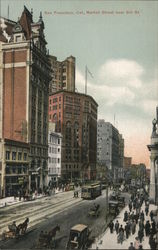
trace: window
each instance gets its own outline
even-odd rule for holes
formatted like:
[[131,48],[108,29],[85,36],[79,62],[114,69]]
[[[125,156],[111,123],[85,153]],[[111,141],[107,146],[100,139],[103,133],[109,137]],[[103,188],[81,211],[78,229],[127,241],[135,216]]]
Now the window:
[[57,102],[57,98],[54,98],[53,101],[53,103],[56,103]]
[[12,152],[12,160],[16,160],[16,152]]
[[27,153],[24,153],[24,161],[28,160],[27,159]]
[[60,144],[60,139],[58,139],[58,144]]
[[6,151],[6,160],[10,160],[10,151]]
[[60,148],[58,148],[58,152],[60,152]]
[[53,105],[53,110],[57,110],[57,105],[55,105],[54,107]]
[[17,35],[19,36],[16,36],[16,42],[18,42],[22,40],[21,37],[21,35]]
[[22,157],[22,152],[18,152],[18,160],[21,161]]
[[60,158],[58,158],[58,163],[60,163]]

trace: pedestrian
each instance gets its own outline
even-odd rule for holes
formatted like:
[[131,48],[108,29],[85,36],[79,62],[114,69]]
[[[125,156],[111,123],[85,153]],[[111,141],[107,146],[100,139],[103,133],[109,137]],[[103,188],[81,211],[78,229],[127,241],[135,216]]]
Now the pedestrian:
[[152,234],[151,234],[149,238],[149,243],[151,250],[156,250],[156,242]]
[[138,222],[139,216],[140,215],[136,213],[134,217],[137,225]]
[[133,202],[133,208],[135,211],[136,207],[136,199],[134,199]]
[[130,219],[133,221],[135,217],[135,215],[133,211],[131,215],[130,214]]
[[15,189],[14,194],[14,200],[16,200],[17,192]]
[[140,215],[140,218],[143,222],[144,220],[144,214],[143,209]]
[[149,220],[148,220],[145,225],[145,232],[146,236],[149,236],[150,232],[150,228],[151,226]]
[[151,224],[151,232],[153,235],[156,234],[156,224],[154,220],[153,220]]
[[128,250],[135,250],[135,247],[134,247],[132,242],[131,242],[129,247]]
[[135,249],[139,249],[139,240],[137,236],[135,239],[134,245]]
[[129,212],[125,211],[124,216],[124,221],[125,223],[128,219],[128,213]]
[[146,216],[148,216],[149,210],[148,206],[145,206],[145,212]]
[[112,220],[109,225],[110,231],[110,233],[113,233],[114,224]]
[[139,228],[140,230],[144,230],[144,223],[141,219],[139,222]]
[[141,244],[144,236],[144,234],[143,229],[139,229],[138,233],[138,237]]
[[129,210],[131,213],[132,209],[132,201],[130,199],[129,203],[128,207],[129,205]]
[[151,210],[150,214],[151,222],[153,219],[153,215],[154,217],[153,211]]
[[119,231],[119,224],[118,219],[115,224],[115,229],[117,235]]
[[141,245],[139,245],[139,250],[143,250],[143,246]]
[[129,235],[129,224],[127,222],[125,226],[126,239],[128,239]]
[[136,228],[136,222],[137,221],[133,220],[131,225],[131,229],[133,236],[135,234]]
[[124,238],[124,230],[122,226],[122,224],[119,229],[118,242],[120,242],[122,245]]

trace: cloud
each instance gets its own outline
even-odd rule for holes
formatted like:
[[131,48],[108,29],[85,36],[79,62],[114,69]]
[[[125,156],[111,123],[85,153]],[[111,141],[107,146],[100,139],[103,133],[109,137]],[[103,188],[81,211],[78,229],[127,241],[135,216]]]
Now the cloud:
[[[88,81],[87,84],[88,94],[92,95],[96,100],[98,102],[100,102],[104,100],[104,104],[108,106],[112,106],[117,103],[126,104],[132,105],[135,95],[132,90],[130,90],[128,86],[118,86],[117,88],[114,86],[109,86],[105,84],[98,84],[96,81],[95,84],[90,81]],[[76,76],[77,90],[80,92],[84,92],[85,85],[85,81],[84,77],[81,72],[77,69],[76,72]]]
[[138,88],[142,86],[142,83],[140,78],[144,72],[144,71],[143,67],[136,62],[131,60],[123,59],[111,59],[104,63],[100,68],[98,74],[98,76],[103,83],[117,86],[121,86],[124,85],[129,86],[134,88]]
[[156,100],[149,99],[145,99],[140,102],[140,107],[142,107],[142,108],[144,111],[145,112],[154,114],[152,113],[155,112],[155,108],[158,104],[158,101]]
[[[88,77],[87,87],[89,95],[93,96],[93,97],[99,105],[98,110],[98,115],[99,119],[103,119],[112,123],[114,122],[114,113],[116,117],[116,121],[115,125],[123,135],[125,139],[125,149],[126,155],[133,157],[133,161],[138,162],[144,162],[149,166],[149,154],[146,145],[150,143],[150,139],[152,127],[152,120],[155,116],[155,109],[158,104],[158,80],[152,72],[146,69],[141,65],[134,61],[125,59],[111,59],[102,64],[93,78]],[[85,77],[79,69],[76,69],[76,83],[78,91],[84,93],[85,87]]]

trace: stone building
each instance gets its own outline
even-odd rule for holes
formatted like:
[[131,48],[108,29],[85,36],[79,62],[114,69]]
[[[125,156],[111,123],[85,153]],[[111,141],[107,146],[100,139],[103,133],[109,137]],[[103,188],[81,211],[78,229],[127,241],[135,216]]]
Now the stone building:
[[57,57],[53,56],[50,55],[49,58],[51,63],[52,73],[52,79],[49,86],[49,93],[54,93],[60,90],[65,90],[75,92],[75,57],[71,56],[66,58],[65,60],[61,62],[57,60]]
[[59,177],[61,177],[61,151],[62,137],[60,133],[52,132],[54,131],[49,130],[48,139],[48,146],[49,144],[48,151],[48,185],[59,182],[58,181]]
[[62,163],[61,170],[62,178],[71,180],[76,179],[94,179],[96,175],[96,157],[97,135],[97,109],[98,105],[92,97],[84,94],[66,91],[59,91],[49,96],[49,121],[56,122],[56,132],[62,133]]
[[153,128],[151,138],[151,144],[147,146],[150,152],[150,198],[154,203],[158,205],[158,106],[156,109],[156,119],[153,120]]
[[[0,53],[1,57],[0,62],[1,77],[0,81],[1,95],[1,112],[0,116],[1,146],[3,154],[1,161],[1,188],[3,191],[3,196],[11,194],[9,190],[14,192],[21,188],[25,189],[24,178],[28,189],[42,188],[45,183],[46,176],[48,171],[47,167],[48,151],[48,95],[49,83],[51,79],[50,74],[50,65],[46,45],[47,43],[44,34],[44,25],[41,13],[38,21],[34,23],[32,14],[25,6],[21,16],[17,22],[1,18],[0,39]],[[21,178],[19,182],[19,175]]]
[[97,163],[104,166],[108,168],[108,169],[112,174],[112,175],[115,179],[119,179],[123,177],[123,173],[122,169],[123,167],[124,147],[124,141],[122,137],[123,136],[119,134],[119,132],[112,124],[101,119],[101,120],[98,121],[97,128]]

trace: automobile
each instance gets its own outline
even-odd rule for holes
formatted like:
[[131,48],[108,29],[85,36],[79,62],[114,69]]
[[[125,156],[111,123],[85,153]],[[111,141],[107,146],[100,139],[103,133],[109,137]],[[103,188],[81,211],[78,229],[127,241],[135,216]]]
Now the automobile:
[[70,233],[68,242],[66,248],[67,249],[71,250],[72,249],[86,249],[88,248],[89,240],[90,231],[87,225],[82,224],[78,224],[74,226],[70,229]]

